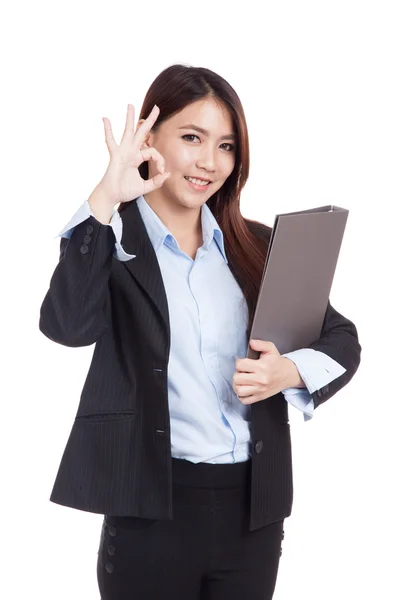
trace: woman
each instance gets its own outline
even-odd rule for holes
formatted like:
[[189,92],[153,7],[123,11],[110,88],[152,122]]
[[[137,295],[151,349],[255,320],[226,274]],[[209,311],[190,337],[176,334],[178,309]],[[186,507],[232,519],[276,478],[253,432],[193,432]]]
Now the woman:
[[309,347],[282,356],[270,340],[250,341],[261,356],[256,360],[246,358],[248,339],[272,228],[242,217],[238,203],[249,172],[249,145],[245,117],[238,95],[224,79],[208,69],[173,65],[156,77],[145,98],[135,132],[133,106],[129,105],[121,145],[115,143],[109,119],[103,118],[110,161],[104,177],[61,234],[60,258],[41,308],[40,329],[51,340],[72,347],[96,344],[76,415],[50,499],[59,504],[104,515],[98,557],[97,574],[102,600],[150,599],[177,600],[271,599],[273,595],[281,550],[284,519],[291,514],[293,488],[287,401],[311,417],[313,410],[348,383],[358,368],[361,350],[355,325],[328,304],[321,337]]

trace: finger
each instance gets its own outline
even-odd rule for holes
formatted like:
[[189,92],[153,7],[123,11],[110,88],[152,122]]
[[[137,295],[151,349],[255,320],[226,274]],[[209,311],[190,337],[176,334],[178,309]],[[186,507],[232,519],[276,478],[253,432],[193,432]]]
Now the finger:
[[258,364],[259,359],[254,359],[244,358],[242,359],[237,359],[236,362],[236,369],[241,372],[247,372],[252,373],[256,372]]
[[135,134],[135,141],[140,147],[156,121],[159,115],[160,111],[159,107],[155,105],[146,120],[140,125]]
[[233,381],[238,385],[244,385],[255,384],[255,374],[253,373],[244,373],[236,370],[233,376]]
[[237,386],[237,395],[239,399],[246,398],[247,398],[254,395],[259,391],[257,387],[258,386],[247,386],[239,385],[241,386]]
[[234,375],[233,379],[236,385],[254,385],[259,382],[255,382],[255,374],[253,373],[242,373],[236,372]]
[[250,405],[260,400],[258,396],[254,394],[250,396],[242,398],[239,398],[240,402],[244,405]]
[[258,390],[256,388],[248,386],[249,388],[248,390],[244,391],[239,388],[239,392],[236,394],[238,398],[238,400],[244,404],[253,400],[257,397]]
[[134,135],[134,120],[135,112],[134,107],[132,104],[128,104],[127,110],[127,114],[125,127],[122,138],[123,140],[127,135],[131,134]]
[[162,186],[167,179],[168,179],[171,174],[171,173],[166,172],[168,173],[159,174],[148,180],[144,180],[144,194],[149,193],[154,190]]
[[105,131],[105,139],[107,147],[111,155],[118,146],[117,145],[113,136],[111,125],[111,124],[108,118],[104,117],[102,117],[103,122]]
[[140,151],[142,155],[144,161],[153,160],[156,164],[156,166],[159,173],[164,173],[165,167],[165,159],[157,149],[153,147],[144,148]]

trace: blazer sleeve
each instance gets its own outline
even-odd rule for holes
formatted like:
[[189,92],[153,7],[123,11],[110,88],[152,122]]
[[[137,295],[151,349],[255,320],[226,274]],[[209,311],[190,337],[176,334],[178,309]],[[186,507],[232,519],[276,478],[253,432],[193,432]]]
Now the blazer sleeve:
[[50,285],[40,308],[39,330],[52,341],[71,347],[87,346],[93,344],[105,333],[109,326],[107,315],[107,303],[109,299],[109,283],[115,239],[112,228],[99,222],[91,215],[75,227],[69,239],[62,236],[60,242],[60,257],[50,281]]
[[346,369],[344,373],[326,385],[315,391],[311,394],[314,404],[314,408],[316,408],[335,394],[349,382],[355,374],[360,364],[362,347],[359,342],[357,329],[353,322],[342,315],[332,307],[330,301],[328,301],[321,334],[319,339],[312,343],[309,347],[324,353],[332,358]]
[[[114,210],[113,214],[109,223],[104,225],[112,228],[115,236],[115,246],[113,252],[114,257],[123,262],[130,260],[136,257],[136,255],[131,255],[124,250],[121,244],[123,225],[121,217],[118,210]],[[88,200],[85,201],[73,216],[69,222],[58,235],[63,237],[70,238],[74,229],[78,224],[87,219],[90,215],[95,217],[92,211]]]

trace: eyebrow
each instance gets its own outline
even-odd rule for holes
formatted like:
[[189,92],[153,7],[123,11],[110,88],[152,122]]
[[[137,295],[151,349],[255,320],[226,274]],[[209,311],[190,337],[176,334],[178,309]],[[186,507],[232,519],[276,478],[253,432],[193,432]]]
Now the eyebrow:
[[[204,134],[205,135],[209,135],[208,131],[200,127],[193,124],[188,124],[180,127],[177,129],[192,129]],[[229,139],[236,140],[236,135],[232,133],[232,134],[225,135],[220,137],[220,141],[221,140]]]

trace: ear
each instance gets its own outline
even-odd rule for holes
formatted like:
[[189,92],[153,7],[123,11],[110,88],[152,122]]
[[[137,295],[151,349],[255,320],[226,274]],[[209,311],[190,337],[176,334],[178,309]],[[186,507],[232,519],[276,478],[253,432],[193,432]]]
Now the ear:
[[[145,147],[147,148],[150,147],[149,140],[151,133],[148,133],[143,143],[142,144],[142,148]],[[137,124],[136,128],[135,133],[137,132],[140,126],[145,120],[146,119],[140,119]]]
[[138,129],[145,120],[146,119],[140,119],[137,124],[135,132],[136,133]]

